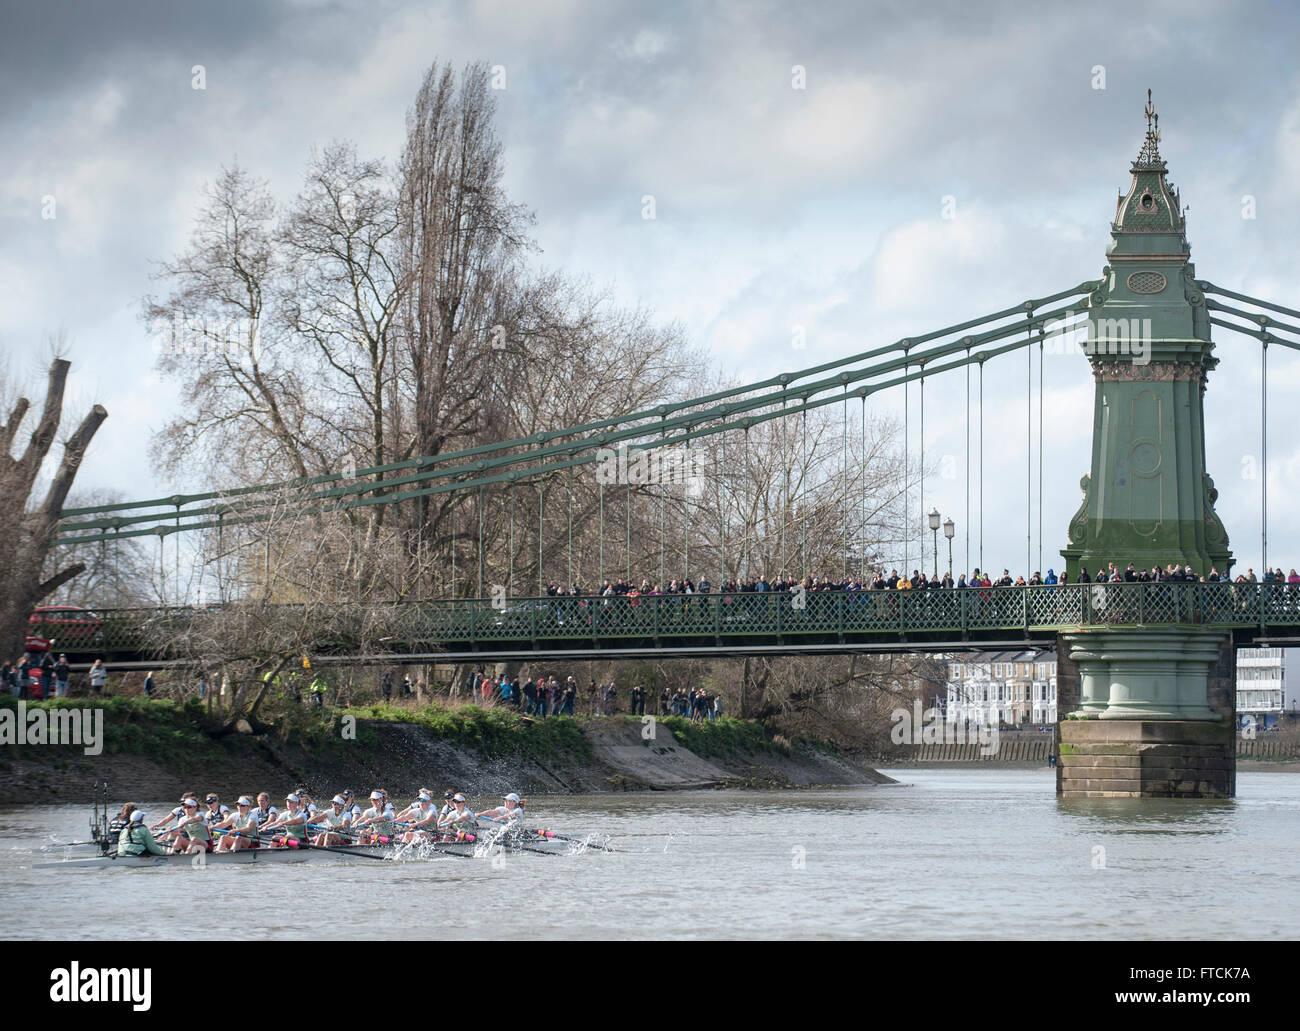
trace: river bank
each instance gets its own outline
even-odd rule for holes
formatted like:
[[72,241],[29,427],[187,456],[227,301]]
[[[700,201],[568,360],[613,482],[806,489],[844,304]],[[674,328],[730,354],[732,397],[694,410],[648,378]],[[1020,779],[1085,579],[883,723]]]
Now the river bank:
[[783,788],[891,783],[874,769],[816,743],[769,738],[759,724],[729,718],[703,725],[672,717],[647,722],[631,717],[528,718],[507,710],[379,707],[299,714],[262,733],[224,727],[199,705],[115,699],[105,703],[103,753],[88,756],[80,746],[11,744],[0,747],[0,804],[88,800],[97,781],[108,781],[111,799],[170,799],[184,792],[216,792],[225,799],[266,789],[275,799],[302,783],[321,796],[348,786],[359,795],[379,786],[401,797],[422,788],[459,788],[480,797],[508,792],[556,794],[720,788]]

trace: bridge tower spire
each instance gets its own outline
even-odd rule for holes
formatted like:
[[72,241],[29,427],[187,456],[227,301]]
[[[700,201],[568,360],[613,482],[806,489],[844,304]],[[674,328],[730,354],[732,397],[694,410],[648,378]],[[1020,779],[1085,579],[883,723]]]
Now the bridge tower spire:
[[[1180,195],[1167,178],[1157,115],[1148,90],[1145,138],[1131,170],[1129,190],[1119,196],[1101,284],[1089,297],[1087,355],[1096,381],[1091,466],[1081,482],[1084,500],[1069,525],[1069,545],[1062,551],[1072,581],[1083,566],[1094,576],[1113,562],[1119,570],[1183,565],[1199,575],[1227,572],[1232,560],[1224,527],[1213,509],[1217,494],[1206,471],[1203,397],[1209,373],[1216,364],[1205,300],[1195,282]],[[1159,590],[1136,583],[1096,589],[1093,625],[1061,635],[1058,645],[1058,685],[1062,712],[1077,702],[1077,709],[1058,725],[1058,794],[1064,797],[1229,797],[1235,792],[1235,661],[1230,637],[1189,624],[1191,615]]]
[[1113,562],[1122,570],[1130,561],[1139,569],[1181,563],[1203,576],[1215,568],[1225,574],[1232,562],[1225,530],[1213,507],[1218,494],[1205,468],[1203,397],[1209,372],[1217,365],[1204,298],[1195,283],[1180,194],[1167,177],[1167,165],[1160,153],[1159,119],[1148,91],[1145,138],[1131,169],[1128,191],[1119,195],[1101,286],[1089,296],[1088,338],[1085,348],[1096,383],[1091,468],[1081,481],[1084,499],[1069,525],[1069,543],[1062,553],[1072,580],[1082,566],[1092,574]]

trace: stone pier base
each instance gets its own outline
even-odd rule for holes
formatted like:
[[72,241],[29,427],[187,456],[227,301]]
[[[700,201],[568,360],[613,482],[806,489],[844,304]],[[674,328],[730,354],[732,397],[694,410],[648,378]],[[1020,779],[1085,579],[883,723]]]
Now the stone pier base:
[[1152,797],[1227,798],[1235,796],[1235,736],[1230,721],[1209,721],[1084,719],[1062,721],[1057,728],[1057,796],[1064,798],[1141,798]]

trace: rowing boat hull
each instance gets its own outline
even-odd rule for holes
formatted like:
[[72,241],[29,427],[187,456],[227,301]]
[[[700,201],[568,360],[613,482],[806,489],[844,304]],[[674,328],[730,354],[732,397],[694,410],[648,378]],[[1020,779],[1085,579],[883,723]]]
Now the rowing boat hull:
[[[154,868],[189,866],[354,860],[358,859],[415,860],[450,855],[472,858],[477,855],[478,845],[473,842],[437,842],[414,846],[374,845],[354,845],[337,849],[317,848],[286,848],[264,847],[227,852],[190,854],[131,856],[94,856],[33,864],[36,869],[55,869],[63,871]],[[523,843],[501,841],[500,846],[506,852],[524,851],[557,854],[569,851],[567,844],[543,840],[536,842],[529,840]]]
[[155,868],[173,866],[191,866],[323,861],[367,857],[381,859],[391,858],[392,850],[389,846],[359,846],[340,851],[310,848],[261,848],[224,852],[191,854],[128,856],[99,856],[36,864],[34,868],[63,870]]

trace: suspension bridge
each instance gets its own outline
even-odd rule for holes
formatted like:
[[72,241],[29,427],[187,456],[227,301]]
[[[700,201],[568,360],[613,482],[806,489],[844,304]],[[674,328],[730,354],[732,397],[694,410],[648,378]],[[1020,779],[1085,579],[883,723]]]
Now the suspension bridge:
[[[133,538],[167,539],[199,531],[220,536],[282,519],[288,506],[298,518],[448,496],[463,500],[450,539],[478,545],[451,548],[447,596],[338,608],[317,637],[320,650],[365,655],[514,659],[537,655],[620,658],[656,655],[739,655],[1003,647],[1059,637],[1063,681],[1077,684],[1080,711],[1101,721],[1232,726],[1232,700],[1216,696],[1214,684],[1237,643],[1300,641],[1300,585],[1228,583],[1233,558],[1205,460],[1204,394],[1217,359],[1212,335],[1234,333],[1260,343],[1265,383],[1269,345],[1300,349],[1300,312],[1196,278],[1180,195],[1167,178],[1157,118],[1148,96],[1146,135],[1117,204],[1102,275],[952,326],[921,333],[848,357],[682,401],[521,438],[352,471],[234,489],[64,510],[55,544],[115,546]],[[912,441],[910,410],[904,420],[903,519],[917,528],[925,524],[925,385],[940,376],[965,376],[968,507],[973,427],[980,471],[974,485],[983,523],[984,368],[1017,353],[1042,353],[1052,340],[1077,337],[1096,384],[1090,470],[1080,483],[1083,501],[1062,536],[1068,584],[912,592],[841,589],[867,577],[879,512],[865,491],[855,497],[855,462],[867,461],[867,404],[888,390],[919,394],[919,441]],[[665,486],[660,482],[659,583],[703,569],[740,580],[760,573],[767,545],[780,567],[837,574],[840,589],[603,596],[555,597],[547,587],[563,568],[567,583],[647,572],[633,566],[632,504],[655,494],[629,472],[670,451],[703,454],[719,471],[716,510],[681,504],[670,530]],[[778,441],[787,471],[809,414],[841,408],[842,478],[834,521],[837,555],[809,555],[807,512],[794,519],[788,474],[761,535],[744,517],[752,436]],[[59,649],[161,659],[195,621],[220,616],[180,607],[97,613],[101,622]],[[1180,565],[1211,582],[1078,583],[1081,568],[1095,572],[1111,563],[1143,569]],[[1204,727],[1186,733],[1194,787],[1164,793],[1231,794],[1232,774],[1196,767],[1194,752],[1206,749]],[[595,497],[578,510],[579,529],[595,523],[597,552],[575,554],[575,479],[596,483]],[[1079,777],[1078,793],[1124,793],[1103,777]],[[485,525],[498,528],[505,558],[492,554]],[[1261,431],[1266,449],[1267,392],[1261,391]],[[1261,484],[1261,524],[1267,526],[1267,476]],[[903,539],[903,572],[921,551],[908,554],[910,534]],[[1062,712],[1070,707],[1070,688],[1062,683]],[[855,405],[860,441],[850,430]],[[1027,434],[1034,433],[1027,396]]]

